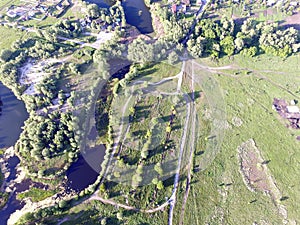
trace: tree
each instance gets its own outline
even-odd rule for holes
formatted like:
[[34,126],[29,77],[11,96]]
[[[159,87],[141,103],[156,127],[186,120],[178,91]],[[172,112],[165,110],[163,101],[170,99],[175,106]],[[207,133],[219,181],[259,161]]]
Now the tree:
[[117,215],[118,220],[122,220],[123,218],[123,213],[122,212],[118,212]]
[[162,180],[161,182],[160,180],[157,184],[157,188],[158,190],[162,190],[164,187]]
[[228,36],[226,37],[222,40],[221,40],[220,44],[224,53],[229,56],[233,55],[234,53],[235,46],[234,45],[234,40],[232,36]]
[[198,37],[196,40],[192,39],[190,39],[187,43],[187,48],[190,54],[194,57],[201,57],[203,52],[203,43],[202,43],[205,39],[201,37]]
[[7,62],[11,59],[12,53],[10,50],[5,49],[1,51],[0,56],[0,60],[3,62]]
[[148,150],[144,150],[142,151],[141,152],[141,156],[144,160],[145,159],[148,157],[149,153],[149,151]]
[[153,45],[149,44],[148,44],[143,40],[139,38],[137,39],[135,39],[128,47],[128,58],[130,61],[143,63],[150,62],[154,60],[154,49]]
[[236,38],[234,42],[236,51],[237,53],[241,51],[244,47],[245,44],[242,38]]
[[158,184],[158,178],[153,178],[152,181],[153,184],[156,185]]
[[177,62],[179,58],[177,53],[174,51],[172,51],[168,57],[168,60],[169,64],[173,64],[172,65],[176,63]]
[[161,163],[157,163],[156,165],[155,163],[154,169],[159,175],[163,175],[163,170],[161,166]]
[[120,173],[117,171],[114,172],[114,177],[119,178],[120,177]]
[[58,203],[59,208],[63,209],[63,208],[67,207],[68,203],[66,200],[63,200]]
[[99,7],[95,4],[89,4],[87,8],[88,17],[89,16],[93,18],[98,18],[100,15],[99,11]]
[[249,57],[253,57],[257,54],[258,50],[256,46],[254,46],[243,50],[242,53],[244,55]]
[[166,128],[166,132],[169,133],[172,131],[171,126],[169,124]]
[[106,218],[103,218],[101,221],[101,225],[107,225],[107,221]]
[[42,154],[45,158],[49,158],[50,156],[50,154],[49,149],[45,148],[44,150],[43,148]]

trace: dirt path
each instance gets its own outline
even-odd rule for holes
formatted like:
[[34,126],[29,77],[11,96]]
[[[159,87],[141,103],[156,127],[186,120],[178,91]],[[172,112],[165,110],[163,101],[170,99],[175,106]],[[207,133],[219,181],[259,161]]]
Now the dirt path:
[[152,213],[163,210],[163,209],[169,205],[169,201],[168,201],[157,207],[152,209],[145,210],[133,207],[133,206],[126,205],[124,204],[118,203],[112,200],[101,198],[103,197],[98,196],[99,191],[97,191],[87,200],[89,201],[96,200],[100,201],[105,204],[109,204],[118,207],[128,210],[129,210],[146,213]]
[[180,218],[179,225],[183,225],[184,221],[185,207],[188,199],[190,188],[191,176],[191,172],[193,161],[193,156],[195,148],[194,143],[195,145],[195,138],[196,126],[195,128],[196,120],[196,116],[195,99],[194,92],[195,94],[194,83],[194,72],[193,68],[194,64],[193,62],[195,61],[192,61],[192,77],[191,81],[192,95],[192,109],[193,113],[192,120],[192,139],[190,143],[190,149],[189,162],[187,168],[188,173],[186,183],[186,188],[182,206]]
[[296,95],[292,92],[283,86],[275,82],[259,73],[261,71],[254,71],[255,76],[256,75],[262,79],[266,80],[267,81],[273,85],[287,92],[291,95],[295,97],[296,98],[300,97]]
[[[180,173],[182,160],[184,149],[186,145],[187,134],[189,125],[190,124],[191,108],[190,98],[188,94],[183,94],[183,96],[187,104],[186,105],[187,109],[187,114],[185,120],[183,133],[182,135],[180,149],[176,172],[174,182],[174,186],[171,198],[170,199],[170,205],[169,216],[168,225],[172,225],[173,221],[174,207],[175,209],[176,201],[176,194],[178,189],[179,183]],[[178,81],[178,83],[177,92],[181,92],[182,79],[183,75],[183,71],[185,71],[186,67],[186,63],[184,62],[182,66],[181,75]]]

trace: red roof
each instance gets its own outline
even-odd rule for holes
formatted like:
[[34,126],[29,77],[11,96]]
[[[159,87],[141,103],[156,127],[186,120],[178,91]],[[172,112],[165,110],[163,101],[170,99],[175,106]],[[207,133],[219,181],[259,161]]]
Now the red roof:
[[190,0],[182,0],[182,4],[183,3],[188,6],[190,5]]
[[177,6],[178,5],[174,4],[172,6],[172,12],[175,13],[177,12]]

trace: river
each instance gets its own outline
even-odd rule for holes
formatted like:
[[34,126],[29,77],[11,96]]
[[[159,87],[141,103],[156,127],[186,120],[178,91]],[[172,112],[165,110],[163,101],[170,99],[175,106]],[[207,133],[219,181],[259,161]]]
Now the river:
[[24,122],[29,116],[26,110],[24,103],[16,98],[12,91],[7,88],[0,82],[0,93],[1,99],[4,105],[0,107],[2,110],[0,117],[0,148],[7,148],[14,145],[18,139],[23,128],[21,128],[24,124]]
[[[24,121],[29,117],[24,104],[22,101],[18,100],[11,90],[7,88],[0,82],[0,95],[2,104],[0,104],[1,111],[0,120],[0,148],[4,149],[14,145],[18,139],[22,131],[22,126],[24,125]],[[4,225],[12,212],[22,207],[19,201],[16,200],[16,196],[14,193],[9,199],[7,207],[0,211],[0,225]],[[9,176],[6,181],[10,181],[16,178],[16,167],[20,161],[17,156],[9,158],[7,162],[11,172]],[[26,183],[22,184],[15,185],[15,188],[19,191],[25,190],[29,187]]]
[[[143,0],[123,0],[122,3],[123,8],[124,8],[126,20],[128,24],[129,24],[136,27],[142,34],[149,34],[153,32],[151,13],[149,11]],[[100,7],[104,8],[108,8],[110,6],[103,0],[85,0],[86,2],[93,3],[97,4]]]

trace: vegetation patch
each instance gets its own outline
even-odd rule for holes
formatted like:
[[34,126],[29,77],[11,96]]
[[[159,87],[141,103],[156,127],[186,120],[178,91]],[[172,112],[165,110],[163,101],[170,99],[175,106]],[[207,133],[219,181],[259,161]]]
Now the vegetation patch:
[[8,200],[9,196],[9,194],[8,193],[0,192],[0,210],[5,206]]
[[17,197],[20,200],[22,200],[26,198],[30,198],[30,200],[34,202],[38,202],[43,200],[55,194],[57,192],[50,190],[46,190],[34,187],[33,187],[28,190],[28,191],[21,193],[18,194]]

